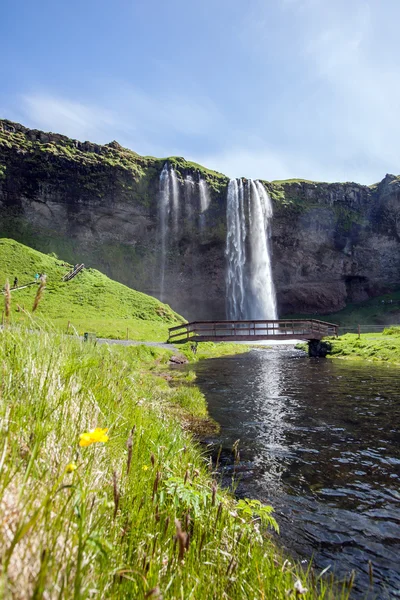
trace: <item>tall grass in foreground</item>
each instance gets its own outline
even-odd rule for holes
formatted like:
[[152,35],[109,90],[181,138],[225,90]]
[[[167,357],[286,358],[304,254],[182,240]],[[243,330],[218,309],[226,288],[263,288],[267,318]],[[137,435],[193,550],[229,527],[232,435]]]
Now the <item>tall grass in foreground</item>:
[[[172,389],[165,380],[150,373],[156,359],[158,363],[168,360],[168,352],[147,348],[119,348],[86,344],[75,339],[44,332],[31,334],[11,329],[0,332],[0,519],[0,598],[104,598],[249,599],[301,597],[308,598],[347,598],[349,584],[334,588],[310,573],[306,576],[282,558],[268,536],[267,526],[274,523],[269,509],[254,502],[236,502],[212,479],[200,451],[176,421],[176,406],[189,405],[179,389]],[[107,432],[92,432],[97,428],[109,428]],[[197,391],[197,401],[204,404],[204,399]]]

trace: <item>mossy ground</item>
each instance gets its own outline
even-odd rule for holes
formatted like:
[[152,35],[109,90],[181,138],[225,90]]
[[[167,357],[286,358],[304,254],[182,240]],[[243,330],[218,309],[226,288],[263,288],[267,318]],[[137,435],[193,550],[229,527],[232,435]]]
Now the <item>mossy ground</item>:
[[335,338],[330,339],[332,349],[330,356],[335,357],[357,359],[362,359],[372,361],[379,361],[392,364],[400,365],[400,327],[391,327],[383,331],[383,333],[361,334],[360,337],[356,334],[348,334]]
[[[85,269],[69,282],[63,282],[62,277],[71,269],[63,261],[33,250],[13,240],[0,239],[0,280],[3,285],[8,278],[11,285],[17,276],[19,286],[33,282],[36,273],[46,273],[47,282],[43,297],[36,312],[37,319],[43,318],[47,322],[51,321],[55,329],[66,332],[68,323],[71,322],[70,333],[94,332],[99,337],[111,337],[117,339],[130,339],[152,341],[166,341],[168,337],[168,328],[185,321],[168,306],[149,296],[131,289],[110,279],[95,269]],[[29,318],[19,307],[31,310],[37,289],[37,284],[24,289],[11,291],[11,322],[16,323],[25,323]]]

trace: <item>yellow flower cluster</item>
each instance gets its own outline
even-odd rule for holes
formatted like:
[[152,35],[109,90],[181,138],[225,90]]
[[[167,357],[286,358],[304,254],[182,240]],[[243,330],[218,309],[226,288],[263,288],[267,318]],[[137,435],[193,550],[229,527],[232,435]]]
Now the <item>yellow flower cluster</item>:
[[109,438],[106,434],[109,428],[96,428],[90,431],[80,434],[80,438],[79,445],[82,447],[86,447],[94,443],[101,442],[106,443]]

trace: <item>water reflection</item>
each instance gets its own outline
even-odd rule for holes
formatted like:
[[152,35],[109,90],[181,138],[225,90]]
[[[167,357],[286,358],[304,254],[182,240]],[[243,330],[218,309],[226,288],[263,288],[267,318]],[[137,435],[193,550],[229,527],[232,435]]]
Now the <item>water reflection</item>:
[[400,568],[398,559],[400,548],[400,434],[398,426],[400,414],[398,369],[326,360],[310,360],[295,350],[280,349],[272,351],[257,350],[243,356],[206,361],[196,365],[197,382],[207,396],[210,413],[222,426],[220,442],[228,449],[239,437],[242,457],[253,466],[239,485],[239,492],[271,503],[277,508],[284,543],[292,552],[309,558],[313,555],[318,566],[322,567],[332,564],[339,573],[347,573],[354,568],[358,571],[358,590],[365,590],[368,584],[368,560],[372,560],[376,579],[380,585],[379,598],[400,597]]

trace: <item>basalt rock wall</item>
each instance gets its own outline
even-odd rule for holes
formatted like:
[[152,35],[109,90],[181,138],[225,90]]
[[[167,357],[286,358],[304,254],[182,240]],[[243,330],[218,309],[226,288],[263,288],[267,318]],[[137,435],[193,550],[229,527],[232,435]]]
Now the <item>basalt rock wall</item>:
[[[8,121],[0,121],[0,236],[13,238],[44,252],[54,252],[73,263],[81,262],[97,268],[127,285],[156,296],[160,294],[159,176],[166,161],[177,171],[182,208],[178,234],[168,240],[165,270],[165,300],[176,310],[191,319],[225,318],[225,258],[227,177],[180,158],[159,159],[140,156],[114,142],[103,146],[29,129]],[[274,208],[271,245],[273,270],[280,314],[291,313],[323,314],[338,310],[350,302],[357,302],[400,286],[400,180],[388,174],[380,184],[368,187],[351,183],[331,184],[302,181],[263,182],[271,196]],[[200,226],[200,205],[198,184],[190,198],[186,195],[184,180],[189,174],[196,183],[200,177],[207,181],[211,201]]]

